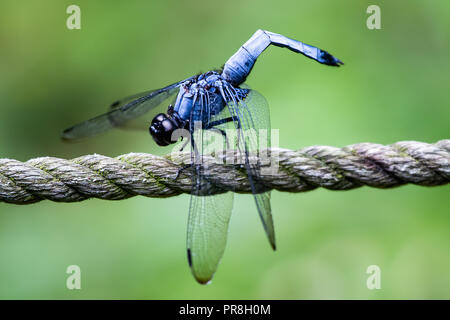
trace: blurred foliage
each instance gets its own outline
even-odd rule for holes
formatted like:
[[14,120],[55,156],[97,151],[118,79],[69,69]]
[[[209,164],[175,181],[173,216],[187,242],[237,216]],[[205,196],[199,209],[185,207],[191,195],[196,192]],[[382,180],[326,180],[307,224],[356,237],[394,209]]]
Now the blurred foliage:
[[[450,3],[442,1],[377,1],[381,8],[382,30],[366,29],[366,8],[372,1],[268,1],[121,1],[20,1],[5,0],[0,3],[0,156],[22,160],[40,156],[75,157],[93,152],[113,156],[129,152],[164,154],[167,150],[156,146],[146,132],[115,131],[77,144],[63,144],[58,137],[62,129],[102,112],[110,102],[121,96],[166,85],[201,71],[219,67],[260,27],[328,50],[346,63],[342,68],[327,68],[284,49],[271,48],[259,58],[247,83],[266,97],[270,105],[272,128],[280,128],[280,146],[294,149],[315,144],[340,146],[366,141],[387,144],[402,140],[433,142],[449,137],[450,99],[448,92],[448,75],[450,71]],[[193,280],[187,265],[185,247],[188,195],[162,200],[139,197],[119,202],[95,200],[71,204],[44,202],[27,206],[0,204],[0,298],[78,298],[232,299],[282,298],[289,299],[332,298],[369,299],[390,298],[450,298],[450,243],[449,186],[431,188],[406,186],[391,190],[363,188],[348,192],[317,191],[301,194],[273,193],[272,199],[279,251],[272,253],[266,240],[251,196],[237,195],[227,250],[212,285],[200,286]],[[69,291],[65,287],[67,265],[78,264],[82,271],[82,290]],[[380,265],[382,272],[382,289],[371,291],[366,288],[366,267],[372,264]],[[81,6],[82,30],[68,30],[66,9],[71,3]]]

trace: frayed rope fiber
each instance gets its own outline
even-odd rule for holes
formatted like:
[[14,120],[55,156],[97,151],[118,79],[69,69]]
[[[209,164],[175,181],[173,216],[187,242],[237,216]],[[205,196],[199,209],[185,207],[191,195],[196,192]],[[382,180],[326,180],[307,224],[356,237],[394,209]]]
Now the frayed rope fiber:
[[[0,159],[0,202],[19,204],[28,204],[37,202],[45,199],[58,202],[75,202],[93,198],[109,200],[118,200],[140,195],[150,197],[168,197],[191,192],[193,169],[179,170],[192,160],[189,153],[179,153],[161,157],[149,154],[137,153],[130,153],[113,158],[95,154],[83,156],[71,160],[49,157],[36,158],[23,162],[11,159]],[[425,186],[435,186],[447,184],[450,180],[450,139],[431,144],[414,141],[403,141],[388,145],[369,143],[354,144],[341,148],[326,146],[313,146],[295,151],[283,149],[270,149],[269,159],[273,158],[279,165],[276,173],[265,174],[262,170],[257,183],[263,185],[264,190],[274,190],[290,192],[302,192],[321,187],[333,190],[350,190],[364,185],[379,188],[390,188],[409,183]],[[215,194],[231,191],[242,193],[251,193],[245,166],[231,163],[226,160],[234,155],[227,154],[222,156],[220,164],[213,155],[204,155],[202,169],[208,183],[207,194]]]

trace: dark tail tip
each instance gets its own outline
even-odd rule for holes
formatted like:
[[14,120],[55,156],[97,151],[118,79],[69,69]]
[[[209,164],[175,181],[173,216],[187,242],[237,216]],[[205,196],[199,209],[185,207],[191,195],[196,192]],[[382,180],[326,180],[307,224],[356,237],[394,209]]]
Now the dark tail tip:
[[339,67],[340,65],[344,65],[344,63],[342,61],[330,54],[326,51],[321,50],[320,56],[318,61],[321,63],[332,66],[336,66]]

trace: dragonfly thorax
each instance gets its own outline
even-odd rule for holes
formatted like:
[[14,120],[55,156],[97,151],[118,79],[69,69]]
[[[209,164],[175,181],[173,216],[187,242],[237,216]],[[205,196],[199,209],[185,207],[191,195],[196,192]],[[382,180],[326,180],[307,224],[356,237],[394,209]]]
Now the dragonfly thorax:
[[176,140],[172,140],[172,135],[176,129],[190,129],[190,123],[197,121],[204,123],[208,122],[210,117],[220,113],[226,105],[226,96],[222,88],[231,86],[228,82],[221,77],[216,71],[209,71],[181,84],[174,106],[170,105],[167,114],[162,113],[155,116],[149,129],[150,133],[157,144],[161,146],[166,146],[170,144],[176,143]]
[[220,92],[220,87],[224,86],[226,81],[215,71],[210,71],[200,75],[196,78],[181,85],[174,107],[174,111],[177,112],[181,119],[189,121],[196,115],[192,112],[205,112],[209,114],[217,114],[224,108],[225,102]]

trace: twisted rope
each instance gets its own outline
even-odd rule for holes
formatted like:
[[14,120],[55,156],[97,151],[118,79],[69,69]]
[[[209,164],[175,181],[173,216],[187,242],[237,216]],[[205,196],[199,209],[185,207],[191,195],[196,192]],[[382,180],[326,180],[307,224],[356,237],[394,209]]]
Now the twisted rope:
[[[191,192],[192,182],[191,177],[193,170],[179,170],[184,167],[183,163],[190,163],[191,159],[189,153],[178,153],[163,157],[140,153],[131,153],[112,158],[95,154],[68,160],[50,157],[37,158],[22,162],[11,159],[0,159],[0,201],[18,204],[28,204],[46,199],[59,202],[74,202],[92,198],[119,200],[138,195],[150,197],[168,197]],[[292,192],[302,192],[321,187],[333,190],[350,190],[364,185],[380,188],[390,188],[409,183],[426,186],[446,185],[450,179],[450,140],[442,140],[434,144],[412,141],[398,142],[388,146],[371,143],[361,143],[340,148],[325,146],[314,146],[295,151],[283,149],[271,149],[269,159],[278,161],[279,165],[278,171],[274,173],[261,173],[259,184],[263,185],[265,190],[274,190]],[[241,164],[228,164],[235,154],[228,153],[220,156],[208,155],[204,157],[205,176],[208,184],[207,194],[216,194],[231,190],[240,193],[251,193],[246,172]]]

